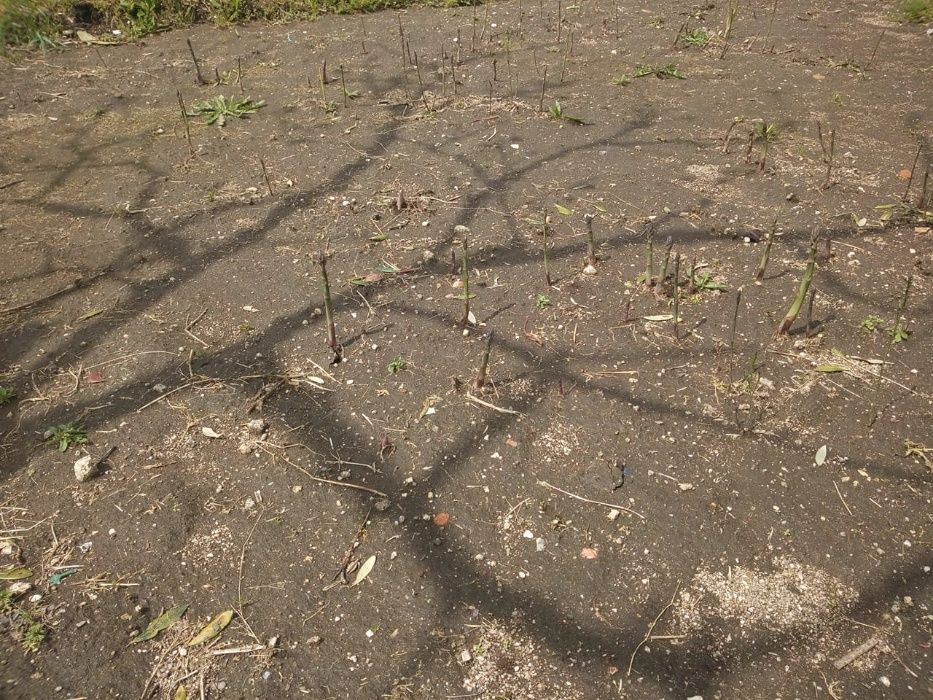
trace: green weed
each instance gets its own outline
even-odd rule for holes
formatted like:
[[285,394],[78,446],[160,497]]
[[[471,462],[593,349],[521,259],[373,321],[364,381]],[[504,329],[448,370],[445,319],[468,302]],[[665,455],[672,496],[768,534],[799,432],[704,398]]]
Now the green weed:
[[883,320],[876,315],[871,314],[860,323],[861,327],[871,332],[873,332],[883,326]]
[[537,293],[535,296],[535,302],[538,309],[543,309],[547,308],[551,306],[551,301],[545,294],[541,293]]
[[905,22],[914,23],[924,23],[933,21],[933,0],[902,0],[900,4],[899,11],[900,18]]
[[400,356],[396,356],[387,366],[388,372],[393,375],[405,370],[408,366],[407,362]]
[[53,427],[45,431],[44,437],[47,441],[56,446],[60,452],[66,452],[72,444],[86,444],[88,440],[85,428],[76,423],[71,422]]
[[234,97],[228,98],[221,95],[208,100],[196,102],[193,107],[193,112],[188,116],[197,116],[202,115],[206,117],[206,124],[224,126],[228,117],[245,118],[267,105],[264,100],[254,101],[250,98],[242,98]]
[[3,406],[7,404],[12,402],[17,396],[16,392],[11,388],[3,386],[0,386],[0,406]]
[[701,28],[700,29],[688,30],[684,32],[683,37],[684,42],[691,46],[704,47],[710,42],[710,37],[707,31]]
[[548,115],[553,119],[566,121],[582,125],[586,123],[582,119],[569,115],[564,112],[560,103],[556,102],[548,108]]
[[672,78],[683,80],[687,77],[679,71],[675,63],[669,63],[662,66],[654,66],[650,64],[638,64],[633,77],[638,78],[653,75],[659,79]]
[[55,37],[61,29],[56,15],[63,7],[61,0],[0,0],[0,47],[19,45],[41,48],[51,48],[57,45]]

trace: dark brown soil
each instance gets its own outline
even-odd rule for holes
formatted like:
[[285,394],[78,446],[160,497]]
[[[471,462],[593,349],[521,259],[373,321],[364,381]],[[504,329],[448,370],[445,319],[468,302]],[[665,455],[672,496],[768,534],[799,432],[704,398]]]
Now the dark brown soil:
[[[19,395],[1,411],[0,567],[27,566],[30,586],[1,617],[0,696],[7,698],[172,698],[182,683],[190,698],[771,698],[919,698],[931,693],[931,467],[933,440],[933,231],[922,213],[902,207],[888,223],[876,207],[898,203],[914,170],[909,199],[916,204],[930,151],[914,156],[933,126],[933,36],[890,21],[888,3],[790,1],[741,7],[727,52],[716,35],[707,48],[672,46],[680,24],[721,31],[725,6],[691,14],[691,3],[580,4],[559,5],[512,1],[477,8],[475,43],[471,7],[324,19],[316,23],[169,32],[136,45],[71,48],[0,68],[0,383]],[[241,94],[237,84],[197,86],[186,44],[190,36],[207,78],[242,70],[243,93],[269,105],[220,129],[192,116],[190,155],[178,102]],[[669,320],[672,285],[644,286],[646,228],[653,231],[656,275],[669,236],[686,272],[694,262],[729,290],[683,291],[677,340]],[[832,240],[829,260],[821,243],[810,338],[804,311],[788,337],[774,336],[805,267],[811,227]],[[317,254],[327,243],[342,363],[330,365]],[[460,225],[469,226],[473,328],[461,328]],[[47,427],[82,422],[91,441],[61,454],[41,439]],[[210,649],[184,648],[191,635],[225,608],[239,613]],[[150,642],[127,644],[160,611],[188,603],[186,617]],[[757,142],[747,163],[745,146],[756,119],[778,126],[763,171]],[[94,479],[78,484],[71,465],[84,453],[99,457],[116,447]],[[753,284],[763,238],[775,218],[779,228],[764,284]],[[908,273],[913,279],[904,319],[910,338],[893,345],[889,338]],[[470,390],[489,331],[495,332],[486,392]],[[673,63],[686,79],[631,78],[637,65]],[[544,284],[540,220],[549,211],[553,286]],[[24,612],[47,628],[36,652],[23,651]],[[595,214],[598,262],[587,274],[584,214]],[[836,133],[829,187],[815,122]],[[584,126],[538,112],[546,65],[545,109],[555,103]],[[318,74],[326,58],[333,114],[322,110]],[[840,670],[832,662],[872,637],[877,643]],[[403,72],[398,17],[413,61]],[[269,425],[259,444],[246,425],[257,418]],[[355,587],[356,568],[374,554],[375,566]],[[216,656],[213,651],[261,644],[262,650]],[[353,100],[342,98],[340,65]],[[51,574],[78,569],[55,586]]]

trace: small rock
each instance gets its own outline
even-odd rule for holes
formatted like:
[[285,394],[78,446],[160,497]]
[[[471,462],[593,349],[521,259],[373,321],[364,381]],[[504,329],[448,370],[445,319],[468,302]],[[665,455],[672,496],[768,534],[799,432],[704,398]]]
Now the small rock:
[[545,540],[540,537],[535,540],[536,546],[536,551],[540,552],[544,550],[546,545]]
[[884,685],[886,687],[890,687],[891,683],[890,679],[886,676],[880,676],[879,680],[883,686]]
[[608,516],[608,517],[610,521],[615,521],[620,515],[620,511],[614,508],[609,511]]
[[703,697],[699,695],[688,697],[687,700],[703,700]]
[[591,264],[587,264],[583,269],[583,273],[587,275],[595,275],[597,271],[595,267]]
[[473,658],[469,650],[463,650],[460,655],[460,659],[461,663],[469,663]]
[[422,254],[422,261],[426,264],[433,263],[436,259],[435,253],[429,250],[425,250]]
[[92,458],[89,454],[75,461],[74,468],[74,472],[76,479],[80,482],[86,482],[96,475],[97,471],[97,465],[92,462]]
[[691,483],[679,483],[678,486],[681,491],[685,491],[692,490],[696,487]]
[[247,441],[242,443],[238,446],[238,451],[242,454],[246,455],[250,454],[255,451],[256,447],[255,442],[251,441]]
[[390,506],[390,501],[387,499],[380,499],[374,503],[374,508],[379,512],[383,512],[387,510]]
[[315,635],[308,639],[308,644],[314,646],[321,644],[323,640],[321,636]]
[[201,429],[202,435],[209,438],[214,439],[222,437],[216,431],[211,428],[207,426],[203,426]]
[[465,236],[470,235],[471,231],[468,226],[460,225],[456,225],[454,228],[454,234],[458,236]]
[[265,432],[268,426],[264,419],[259,418],[251,420],[247,423],[247,428],[250,434],[256,435],[260,435]]

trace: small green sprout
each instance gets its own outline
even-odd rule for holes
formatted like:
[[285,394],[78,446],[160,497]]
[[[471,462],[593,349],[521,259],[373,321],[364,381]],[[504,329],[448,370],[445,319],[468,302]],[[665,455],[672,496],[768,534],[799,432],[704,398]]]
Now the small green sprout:
[[683,39],[688,45],[700,47],[705,47],[710,41],[710,37],[707,31],[701,28],[697,29],[684,31]]
[[879,316],[872,314],[865,318],[861,323],[861,327],[872,333],[883,326],[883,320]]
[[541,293],[537,293],[535,296],[535,302],[538,309],[543,309],[547,308],[551,306],[551,301],[545,294]]
[[205,115],[207,125],[224,126],[228,117],[246,118],[267,105],[264,100],[254,101],[250,98],[244,98],[234,97],[228,98],[221,95],[208,100],[196,102],[193,107],[193,112],[189,116]]
[[4,386],[0,386],[0,406],[3,406],[15,400],[17,395],[14,389]]
[[581,119],[564,113],[560,102],[556,102],[548,108],[548,114],[552,119],[566,121],[584,126],[585,122]]
[[66,452],[71,445],[86,444],[88,441],[86,429],[82,426],[73,422],[68,423],[55,426],[45,431],[44,436],[45,440],[58,447],[56,448],[61,452]]
[[387,368],[389,373],[394,375],[406,369],[408,365],[406,361],[400,356],[396,356],[388,365]]

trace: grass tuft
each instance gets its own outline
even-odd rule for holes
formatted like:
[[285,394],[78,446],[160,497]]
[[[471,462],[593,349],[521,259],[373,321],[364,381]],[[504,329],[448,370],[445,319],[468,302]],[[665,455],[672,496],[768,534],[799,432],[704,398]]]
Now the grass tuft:
[[904,21],[910,23],[922,23],[933,22],[933,0],[902,0],[900,4],[899,11],[900,18]]

